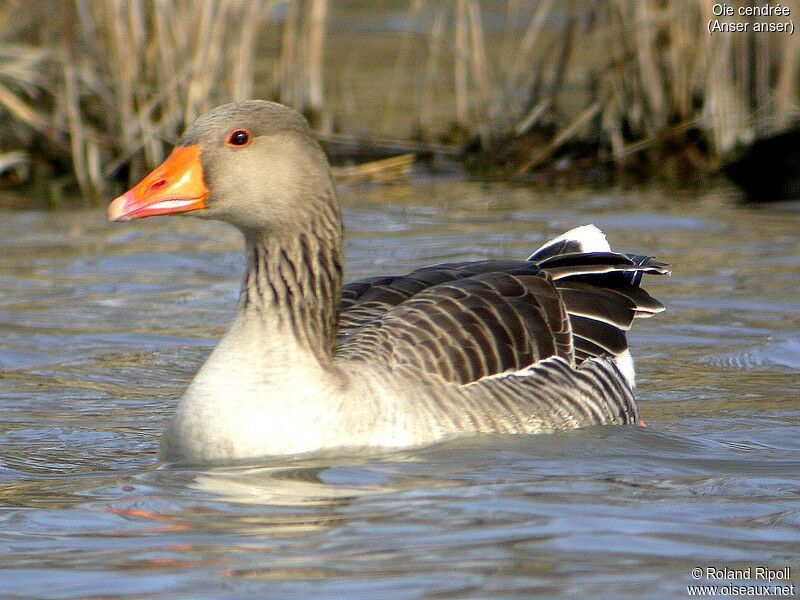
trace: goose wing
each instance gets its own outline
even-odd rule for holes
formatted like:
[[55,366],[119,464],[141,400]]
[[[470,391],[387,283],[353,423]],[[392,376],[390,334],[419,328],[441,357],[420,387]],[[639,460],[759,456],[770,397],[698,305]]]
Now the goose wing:
[[485,376],[529,365],[545,357],[556,355],[573,361],[570,323],[559,295],[548,275],[530,263],[529,274],[514,274],[497,271],[452,280],[426,288],[340,338],[338,354],[351,359],[381,360],[388,365],[410,365],[432,374],[437,374],[452,382],[467,383]]
[[[491,375],[523,369],[550,356],[561,357],[571,365],[599,356],[627,357],[626,333],[635,318],[650,316],[664,307],[638,286],[643,273],[667,273],[663,265],[647,257],[630,256],[609,251],[583,252],[585,246],[566,237],[585,226],[549,242],[525,261],[486,261],[429,266],[405,276],[374,278],[347,285],[343,296],[338,355],[355,360],[380,360],[389,365],[409,365],[456,383],[469,383]],[[627,380],[632,384],[632,366]]]
[[[418,269],[406,275],[375,277],[358,280],[344,285],[342,296],[339,329],[339,336],[347,336],[363,325],[381,316],[391,309],[429,288],[437,285],[451,282],[485,273],[502,272],[525,275],[531,273],[532,267],[531,262],[518,260],[499,261],[495,260],[439,264]],[[534,274],[539,269],[533,268]]]

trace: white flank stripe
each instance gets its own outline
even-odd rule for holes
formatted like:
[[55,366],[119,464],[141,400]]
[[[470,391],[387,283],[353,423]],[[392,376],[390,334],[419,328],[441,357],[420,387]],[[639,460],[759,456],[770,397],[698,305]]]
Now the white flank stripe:
[[619,355],[615,357],[615,360],[618,368],[627,381],[631,389],[635,388],[635,372],[634,363],[630,351],[627,349]]

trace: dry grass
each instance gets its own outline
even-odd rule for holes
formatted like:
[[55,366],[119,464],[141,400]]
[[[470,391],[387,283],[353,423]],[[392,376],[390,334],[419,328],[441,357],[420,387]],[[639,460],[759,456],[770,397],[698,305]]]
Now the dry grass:
[[356,165],[341,167],[333,167],[332,172],[333,176],[339,181],[350,183],[362,183],[366,182],[377,183],[389,183],[406,180],[410,173],[416,158],[414,154],[407,153],[384,159],[376,160]]
[[[606,4],[598,16],[615,24],[608,30],[596,29],[597,45],[611,48],[613,57],[609,66],[601,75],[600,87],[608,97],[603,113],[603,128],[612,145],[615,159],[623,161],[632,154],[656,147],[672,132],[696,128],[711,146],[710,155],[716,158],[759,135],[769,134],[795,122],[798,116],[798,44],[791,35],[771,33],[709,33],[707,27],[712,16],[710,2],[682,0],[663,3],[653,1],[615,0]],[[789,2],[793,14],[798,14],[799,2]],[[749,17],[750,29],[758,19]]]
[[[300,67],[294,55],[282,58],[283,70],[274,77],[276,95],[301,108],[320,109],[322,100],[321,73],[322,32],[318,24],[324,20],[327,3],[323,0],[281,2],[277,0],[129,0],[124,2],[76,0],[63,0],[47,7],[30,22],[4,32],[4,40],[28,38],[28,43],[0,43],[0,109],[12,117],[9,127],[25,129],[15,137],[24,145],[34,145],[39,138],[39,150],[55,158],[67,156],[77,185],[85,198],[94,198],[107,193],[110,183],[119,179],[136,180],[148,169],[162,160],[185,126],[202,113],[220,103],[253,97],[256,80],[256,42],[269,15],[279,5],[290,5],[290,12],[307,11],[307,18],[302,19],[306,40],[296,40],[297,32],[288,29],[284,38],[287,52],[303,54]],[[30,3],[10,0],[3,7],[11,14],[23,13]],[[31,41],[47,37],[48,43]]]
[[[104,193],[107,184],[123,167],[132,179],[141,175],[146,167],[160,160],[184,124],[216,102],[251,94],[252,71],[246,46],[254,36],[250,5],[237,2],[160,2],[158,13],[150,2],[93,2],[64,0],[53,12],[39,15],[39,36],[47,35],[51,40],[39,56],[31,56],[38,47],[22,47],[10,57],[10,64],[23,68],[29,65],[32,73],[22,72],[25,77],[9,77],[10,84],[0,88],[0,104],[39,135],[54,143],[57,150],[67,149],[75,178],[83,194]],[[225,33],[237,36],[238,45],[224,47],[210,42]]]
[[[613,162],[623,166],[633,161],[660,164],[665,155],[681,155],[695,170],[709,171],[740,145],[797,123],[800,116],[799,44],[787,33],[756,33],[751,30],[758,17],[733,17],[751,23],[747,33],[708,33],[712,2],[705,0],[596,0],[563,2],[507,0],[507,24],[517,24],[515,36],[509,26],[500,40],[483,30],[479,0],[456,0],[454,8],[454,54],[451,65],[437,65],[429,71],[454,71],[455,121],[491,144],[542,126],[551,131],[549,144],[531,149],[529,155],[520,159],[513,172],[519,175],[548,161],[563,144],[576,140],[589,141],[608,151]],[[800,14],[800,2],[790,0],[791,15]],[[442,17],[438,15],[431,25],[431,39],[440,36],[433,33]],[[487,60],[487,45],[497,49],[493,60]]]
[[[514,167],[517,175],[547,163],[564,145],[576,140],[589,140],[619,166],[642,160],[656,163],[682,145],[698,170],[708,169],[738,145],[797,122],[800,49],[792,35],[759,33],[709,34],[710,0],[507,0],[499,26],[497,13],[487,27],[488,4],[479,0],[407,1],[407,30],[392,42],[393,63],[375,67],[383,75],[369,100],[340,83],[351,113],[363,117],[379,111],[377,133],[397,132],[397,114],[431,140],[454,126],[487,146],[537,130],[548,131],[547,144],[529,150]],[[43,0],[34,4],[23,0],[5,0],[0,7],[0,166],[16,169],[32,160],[54,164],[58,185],[76,184],[86,199],[103,197],[115,183],[135,180],[163,157],[186,124],[208,108],[226,101],[268,95],[306,111],[320,130],[329,132],[336,116],[325,93],[353,63],[360,41],[347,38],[336,46],[350,48],[345,57],[332,56],[329,22],[338,5],[324,0]],[[788,1],[793,16],[800,14],[799,0]]]

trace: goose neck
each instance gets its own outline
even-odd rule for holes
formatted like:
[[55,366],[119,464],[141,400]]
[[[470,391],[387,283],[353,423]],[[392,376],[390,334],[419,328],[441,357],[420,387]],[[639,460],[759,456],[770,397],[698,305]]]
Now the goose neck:
[[239,317],[269,333],[287,349],[291,346],[325,361],[329,360],[334,353],[342,282],[341,229],[320,225],[309,230],[283,235],[272,232],[246,232],[246,271],[239,302]]

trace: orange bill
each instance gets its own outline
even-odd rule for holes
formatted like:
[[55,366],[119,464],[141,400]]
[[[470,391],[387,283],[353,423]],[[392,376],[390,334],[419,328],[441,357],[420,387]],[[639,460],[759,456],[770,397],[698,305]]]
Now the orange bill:
[[158,215],[186,212],[205,208],[205,201],[210,193],[204,182],[204,176],[200,156],[200,147],[197,145],[177,146],[165,161],[134,187],[111,202],[107,210],[108,219],[112,221],[123,221]]

